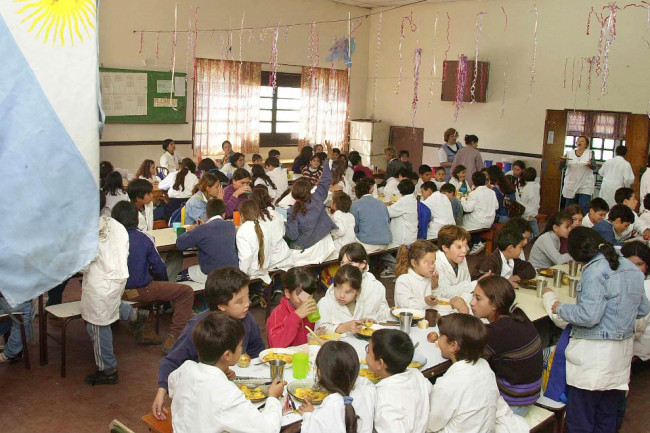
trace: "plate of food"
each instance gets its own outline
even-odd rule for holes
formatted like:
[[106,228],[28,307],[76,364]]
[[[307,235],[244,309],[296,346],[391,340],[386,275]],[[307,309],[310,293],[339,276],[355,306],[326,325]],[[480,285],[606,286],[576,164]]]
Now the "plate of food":
[[536,280],[520,280],[517,284],[520,288],[527,289],[536,290]]
[[253,403],[258,403],[265,400],[269,394],[269,387],[267,379],[256,377],[235,377],[232,381],[244,394],[245,398]]
[[375,323],[369,322],[365,322],[359,332],[355,333],[355,337],[359,339],[365,340],[369,340],[374,332],[380,329],[384,329],[384,327]]
[[408,366],[408,368],[415,368],[420,369],[426,365],[428,361],[426,357],[415,352],[413,358],[411,362]]
[[287,390],[290,395],[297,400],[303,403],[308,400],[314,405],[321,404],[325,397],[326,397],[330,394],[326,391],[318,387],[312,379],[303,379],[301,380],[297,380],[290,382],[287,386]]
[[551,268],[543,268],[538,270],[538,274],[545,277],[552,278],[553,276],[553,271],[555,271]]
[[424,310],[408,308],[402,308],[398,307],[394,309],[393,308],[392,314],[399,319],[400,312],[404,312],[413,314],[412,325],[412,326],[416,326],[417,322],[425,317],[425,312]]
[[292,368],[292,355],[299,351],[295,348],[271,348],[260,352],[259,357],[260,361],[267,364],[273,360],[281,360],[286,362],[285,368]]
[[360,368],[359,372],[359,376],[364,377],[370,380],[372,383],[377,384],[381,379],[381,377],[367,368]]

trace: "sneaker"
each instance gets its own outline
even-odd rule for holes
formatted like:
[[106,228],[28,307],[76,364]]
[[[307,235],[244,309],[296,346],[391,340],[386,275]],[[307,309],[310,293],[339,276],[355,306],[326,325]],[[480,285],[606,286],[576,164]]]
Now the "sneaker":
[[165,354],[169,353],[176,342],[177,340],[177,336],[170,334],[168,334],[165,340],[162,348],[162,352]]
[[149,315],[149,311],[141,308],[134,308],[134,312],[133,316],[129,320],[129,327],[137,339],[141,337],[143,330],[145,324],[147,320]]
[[261,301],[261,299],[260,295],[256,294],[252,294],[251,296],[250,294],[250,304],[249,308],[254,308],[260,305]]
[[0,352],[0,364],[9,363],[10,363],[11,360],[12,359],[7,356],[6,355],[4,351],[2,352]]
[[380,278],[384,279],[391,278],[395,278],[394,270],[393,270],[389,268],[385,268],[380,274]]
[[118,375],[117,370],[114,368],[109,370],[97,371],[92,374],[86,375],[84,381],[85,383],[93,386],[97,385],[118,384]]
[[469,253],[469,255],[475,255],[481,252],[485,249],[485,243],[481,242],[479,242],[472,247]]
[[140,331],[138,335],[136,336],[136,340],[138,344],[152,345],[159,345],[163,343],[162,339],[152,330],[143,330],[145,331]]
[[21,360],[22,360],[22,351],[17,355],[13,357],[8,357],[4,351],[0,353],[0,364],[4,364],[7,363],[12,364]]
[[283,295],[282,291],[278,290],[272,293],[271,302],[271,304],[278,304],[281,300]]

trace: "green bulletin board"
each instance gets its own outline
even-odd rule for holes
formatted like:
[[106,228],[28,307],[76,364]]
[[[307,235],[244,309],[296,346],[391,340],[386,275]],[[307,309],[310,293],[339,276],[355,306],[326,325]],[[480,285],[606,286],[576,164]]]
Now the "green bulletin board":
[[[127,69],[105,68],[100,68],[100,83],[102,91],[102,103],[106,116],[106,123],[161,124],[186,123],[187,93],[187,82],[185,73],[175,73],[175,89],[171,99],[174,107],[170,107],[170,99],[171,71],[148,71]],[[146,79],[146,91],[144,84]]]

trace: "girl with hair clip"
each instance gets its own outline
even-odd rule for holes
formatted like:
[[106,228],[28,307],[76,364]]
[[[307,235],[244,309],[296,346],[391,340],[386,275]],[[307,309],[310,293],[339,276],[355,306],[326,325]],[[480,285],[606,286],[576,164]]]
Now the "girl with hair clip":
[[289,244],[293,251],[294,266],[318,264],[326,260],[335,249],[333,240],[329,232],[336,227],[329,216],[324,204],[328,194],[328,190],[331,183],[332,176],[327,159],[323,165],[323,173],[312,195],[312,186],[308,179],[301,178],[295,181],[291,189],[291,195],[295,203],[287,210],[286,236],[289,240]]
[[256,163],[252,168],[252,180],[253,186],[261,185],[266,186],[268,195],[272,199],[277,198],[278,194],[277,188],[275,184],[272,180],[267,174],[263,166]]
[[216,176],[210,173],[204,173],[195,189],[198,191],[185,203],[185,224],[190,225],[205,222],[206,206],[207,201],[212,198],[223,199],[223,190]]
[[150,159],[145,159],[141,164],[136,173],[135,176],[138,179],[145,179],[149,181],[153,184],[158,184],[161,179],[157,176],[155,162]]
[[539,237],[532,247],[529,258],[530,263],[537,269],[551,267],[560,264],[567,263],[571,258],[570,254],[560,252],[561,240],[568,238],[569,234],[572,230],[573,219],[564,212],[559,212],[551,216],[547,221],[545,230]]
[[[466,176],[467,170],[464,165],[456,165],[452,171],[452,176],[448,182],[455,187],[457,192],[464,194],[470,191],[470,187],[468,185]],[[461,189],[465,189],[462,192]]]
[[102,190],[106,197],[106,205],[102,211],[102,215],[110,216],[113,207],[120,201],[130,201],[127,193],[123,186],[123,179],[121,174],[117,171],[113,171],[107,175],[107,176]]
[[496,215],[498,222],[506,222],[509,218],[508,211],[504,204],[504,198],[507,197],[512,201],[516,201],[516,191],[514,187],[506,178],[501,167],[492,164],[487,170],[489,180],[492,190],[495,192],[499,206]]
[[[525,416],[530,406],[539,398],[542,380],[542,344],[536,328],[515,302],[515,291],[509,281],[501,276],[491,275],[480,280],[476,287],[470,304],[473,315],[481,319],[487,319],[487,344],[486,351],[488,361],[497,378],[497,385],[502,396],[516,415]],[[465,303],[455,306],[460,313],[469,314],[469,309]]]
[[159,184],[159,189],[168,190],[169,201],[168,204],[168,211],[170,215],[177,209],[183,206],[193,193],[194,188],[198,183],[198,178],[194,173],[196,170],[196,165],[189,157],[182,160],[180,170],[169,173]]
[[573,305],[555,302],[552,309],[560,318],[572,324],[571,338],[565,351],[566,359],[567,406],[566,419],[567,431],[617,431],[617,410],[628,389],[631,361],[633,353],[635,320],[643,318],[650,313],[650,304],[644,290],[644,276],[632,262],[619,256],[614,247],[593,230],[585,227],[578,227],[570,233],[568,243],[569,253],[574,260],[585,263],[577,288],[577,303]]
[[241,203],[249,197],[247,196],[251,193],[250,180],[250,175],[248,171],[240,168],[234,171],[231,178],[231,183],[223,190],[223,199],[226,205],[226,219],[230,219],[233,218],[233,212],[236,211]]
[[[625,244],[621,250],[621,255],[633,263],[644,275],[644,288],[646,296],[650,299],[650,248],[644,242],[638,241],[633,241]],[[644,317],[636,320],[635,327],[635,336],[633,350],[633,356],[637,357],[643,361],[650,359],[650,314]]]
[[437,247],[429,241],[419,240],[409,245],[403,245],[398,249],[397,260],[395,271],[396,279],[394,298],[396,307],[426,309],[438,304],[432,290],[438,288],[438,274],[435,266]]
[[376,398],[376,389],[368,379],[358,376],[359,370],[359,360],[355,349],[348,343],[340,341],[329,341],[322,346],[317,355],[315,363],[317,374],[317,384],[330,393],[317,409],[308,401],[300,406],[297,412],[304,417],[301,428],[302,433],[327,433],[334,432],[357,433],[373,433],[374,405]]

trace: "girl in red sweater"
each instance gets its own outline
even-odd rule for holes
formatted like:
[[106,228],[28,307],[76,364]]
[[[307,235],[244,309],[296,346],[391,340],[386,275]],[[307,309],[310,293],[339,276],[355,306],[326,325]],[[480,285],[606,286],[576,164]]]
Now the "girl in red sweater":
[[316,303],[311,295],[316,291],[318,282],[314,274],[307,267],[293,267],[287,273],[284,280],[284,296],[278,306],[273,310],[266,323],[268,342],[269,347],[278,348],[301,345],[307,343],[307,332],[305,325],[314,330],[314,324],[307,320],[307,316],[317,310]]

